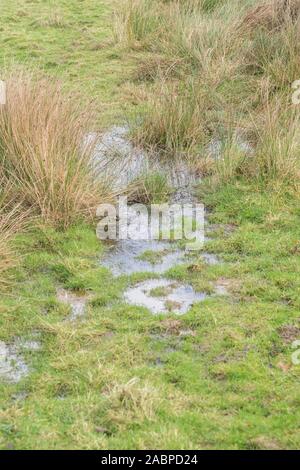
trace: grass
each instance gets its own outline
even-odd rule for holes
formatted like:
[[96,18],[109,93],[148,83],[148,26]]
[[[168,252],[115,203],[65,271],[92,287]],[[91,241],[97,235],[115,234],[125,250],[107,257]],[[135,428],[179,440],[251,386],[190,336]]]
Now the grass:
[[[223,262],[214,266],[203,265],[202,259],[192,261],[201,265],[202,286],[220,280],[227,285],[229,296],[212,297],[193,307],[190,313],[180,318],[173,315],[153,316],[142,308],[125,305],[122,295],[125,288],[139,279],[125,276],[115,279],[96,260],[102,249],[92,230],[85,226],[74,227],[63,234],[49,229],[33,233],[30,238],[21,236],[19,242],[28,252],[22,270],[18,271],[19,291],[17,296],[1,297],[1,328],[3,341],[15,337],[28,337],[34,331],[39,333],[43,346],[41,351],[28,353],[26,358],[31,368],[31,375],[17,385],[1,384],[1,448],[36,448],[130,449],[161,448],[162,438],[166,449],[182,448],[225,449],[299,448],[298,368],[291,363],[292,343],[299,331],[299,204],[288,196],[278,197],[240,181],[211,192],[204,188],[207,204],[214,208],[211,223],[234,223],[237,229],[232,234],[214,237],[205,249],[218,253]],[[86,317],[77,323],[65,323],[68,309],[57,301],[55,293],[58,286],[89,293],[89,302]],[[187,266],[169,271],[169,278],[191,283],[197,288],[199,272]],[[22,391],[27,397],[25,401],[14,399]],[[192,331],[191,335],[180,336],[180,331]]]
[[14,268],[17,263],[17,258],[13,250],[12,244],[16,231],[19,231],[22,225],[22,217],[16,213],[18,211],[6,211],[1,208],[0,211],[0,231],[1,235],[0,244],[0,289],[6,287],[9,280],[9,272]]
[[[291,105],[292,83],[299,78],[298,44],[300,4],[298,0],[284,2],[280,0],[245,2],[226,1],[218,2],[193,2],[188,6],[185,2],[152,0],[145,9],[144,0],[128,1],[124,7],[128,14],[122,24],[126,26],[119,40],[127,49],[136,48],[136,43],[144,53],[151,52],[157,60],[149,60],[147,69],[143,61],[138,76],[146,79],[144,86],[151,76],[151,85],[146,86],[141,99],[143,106],[138,113],[135,135],[139,142],[172,157],[178,153],[192,155],[198,164],[199,154],[205,155],[208,141],[215,138],[222,140],[226,155],[220,157],[230,166],[232,176],[236,178],[241,172],[251,178],[255,175],[261,178],[298,182],[299,172],[299,160],[297,152],[299,108]],[[237,134],[252,146],[252,158],[241,169],[234,152],[229,153],[233,133]],[[224,165],[217,165],[215,171],[222,184]],[[161,11],[159,23],[155,14],[157,10]],[[170,63],[169,68],[159,64]],[[142,27],[146,20],[149,28]]]
[[[17,384],[0,381],[0,449],[161,449],[283,449],[299,449],[299,366],[292,364],[293,341],[300,338],[300,272],[299,194],[297,182],[298,162],[298,111],[289,105],[289,82],[297,76],[294,14],[264,9],[256,9],[256,2],[245,2],[243,11],[225,0],[201,0],[193,2],[165,2],[161,11],[170,23],[157,21],[157,0],[141,4],[144,8],[130,10],[133,20],[121,8],[113,34],[112,13],[114,3],[107,0],[13,2],[2,1],[0,25],[3,38],[0,56],[1,65],[14,58],[18,70],[41,68],[35,77],[19,74],[7,111],[1,110],[0,275],[0,340],[12,345],[16,338],[40,340],[41,350],[21,352],[31,372]],[[199,200],[205,202],[213,229],[203,250],[218,255],[220,264],[208,265],[202,253],[195,253],[192,259],[169,270],[167,278],[193,285],[195,290],[209,295],[181,318],[171,313],[153,316],[146,309],[126,304],[123,297],[125,289],[146,278],[144,273],[115,278],[101,264],[104,247],[97,239],[94,228],[81,217],[94,204],[84,196],[88,188],[86,166],[78,191],[76,130],[82,128],[78,115],[92,96],[98,116],[105,126],[121,117],[127,91],[126,110],[147,110],[146,118],[135,134],[139,140],[168,154],[194,152],[198,154],[197,170],[209,176],[197,188]],[[148,202],[165,200],[170,190],[161,174],[148,174],[138,198]],[[67,321],[71,309],[57,299],[57,289],[63,288],[87,298],[86,316],[74,322]],[[205,143],[212,137],[221,137],[220,157],[216,160],[205,154]],[[244,132],[256,152],[250,157],[238,148],[240,131]],[[29,206],[40,222],[28,225],[25,234],[20,229]],[[161,262],[156,252],[146,251],[141,258],[154,264]],[[34,126],[33,122],[50,122],[48,130],[60,127],[62,133],[43,133],[45,126]],[[227,289],[227,295],[215,294],[215,284]],[[151,294],[157,297],[166,293],[156,288]],[[45,141],[54,152],[42,152]],[[78,83],[84,96],[77,101]],[[10,174],[14,174],[14,183],[6,183]],[[51,101],[41,84],[51,91]],[[33,100],[43,106],[33,107]]]
[[150,263],[154,265],[156,264],[160,264],[162,261],[164,255],[169,253],[169,250],[166,249],[166,250],[155,251],[151,250],[147,250],[138,257],[139,260],[145,261]]
[[94,124],[92,107],[82,108],[74,97],[62,92],[60,84],[47,78],[35,78],[34,73],[14,70],[4,74],[7,88],[7,103],[0,111],[0,144],[3,172],[14,184],[14,198],[22,202],[22,206],[34,208],[44,223],[65,227],[82,217],[92,219],[100,202],[111,201],[113,196],[109,189],[108,181],[98,171],[94,158],[94,150],[96,142],[89,142],[87,136]]
[[132,190],[130,194],[130,199],[139,203],[148,204],[157,204],[162,203],[167,201],[170,194],[171,194],[172,190],[167,180],[166,175],[157,171],[148,171],[147,173],[139,177],[134,181]]
[[1,4],[1,16],[0,25],[2,38],[0,56],[0,75],[2,66],[9,65],[13,62],[38,67],[48,74],[62,81],[67,88],[71,92],[80,90],[84,98],[88,103],[93,96],[94,104],[101,113],[100,126],[112,124],[122,119],[127,106],[124,98],[126,78],[130,76],[134,64],[134,60],[131,54],[121,55],[119,50],[115,47],[111,32],[112,31],[111,20],[115,3],[109,0],[84,0],[80,2],[64,0],[60,1],[54,0],[47,2],[40,0],[29,2],[21,0],[14,2],[3,0]]

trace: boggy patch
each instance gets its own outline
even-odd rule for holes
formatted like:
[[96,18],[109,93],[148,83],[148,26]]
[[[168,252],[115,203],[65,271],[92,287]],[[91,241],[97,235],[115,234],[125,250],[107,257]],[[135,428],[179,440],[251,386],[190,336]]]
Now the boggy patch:
[[[124,295],[126,300],[129,304],[147,308],[154,314],[165,313],[171,312],[179,315],[187,313],[194,303],[203,301],[206,297],[206,294],[202,293],[196,293],[192,287],[193,286],[178,283],[165,279],[153,279],[138,284],[134,287],[129,288]],[[158,292],[158,289],[165,289],[160,292],[161,296],[157,295],[153,296],[153,291]]]
[[0,380],[12,383],[18,383],[25,377],[29,374],[29,367],[25,361],[22,353],[27,351],[31,351],[35,352],[41,349],[41,345],[39,341],[35,339],[33,340],[26,340],[22,338],[16,338],[10,345],[0,340]]
[[16,348],[14,344],[9,345],[0,340],[0,380],[2,380],[13,383],[17,383],[18,382],[29,373],[29,368],[22,356]]

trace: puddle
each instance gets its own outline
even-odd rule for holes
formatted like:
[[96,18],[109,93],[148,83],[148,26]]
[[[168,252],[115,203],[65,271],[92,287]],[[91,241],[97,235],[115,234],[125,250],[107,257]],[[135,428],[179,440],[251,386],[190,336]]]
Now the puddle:
[[78,319],[83,317],[85,313],[87,301],[88,301],[88,296],[78,295],[75,293],[61,288],[57,290],[57,299],[61,302],[71,307],[71,314],[67,317],[67,321],[75,321]]
[[4,380],[8,382],[14,383],[18,382],[29,373],[29,368],[23,358],[16,344],[9,345],[0,340],[0,380]]
[[[176,244],[166,240],[155,240],[151,237],[148,214],[140,211],[138,205],[134,205],[128,208],[127,221],[127,225],[129,228],[129,238],[114,243],[106,244],[106,252],[101,261],[102,265],[110,269],[115,277],[124,274],[131,274],[139,272],[149,272],[158,274],[162,274],[176,265],[185,263],[186,250],[179,248]],[[168,227],[172,226],[172,220],[175,226],[182,223],[182,216],[181,205],[173,211]],[[142,255],[146,252],[154,252],[158,255],[159,261],[154,263],[146,259]],[[152,227],[159,227],[160,223],[160,217],[159,213],[154,213],[151,218]],[[190,211],[186,210],[186,217],[192,216],[192,208]]]
[[210,265],[215,265],[220,264],[220,260],[219,259],[216,255],[209,253],[203,253],[202,256],[205,262]]
[[[98,167],[99,165],[102,172],[105,171],[107,177],[111,176],[111,180],[117,191],[124,188],[132,181],[149,170],[149,160],[147,155],[142,149],[133,146],[128,137],[129,131],[129,126],[113,126],[102,135],[100,140],[95,147],[94,159]],[[88,138],[92,139],[100,137],[94,134],[90,134]]]
[[40,351],[42,347],[40,341],[38,340],[39,336],[39,332],[35,332],[31,335],[33,339],[15,338],[12,343],[8,344],[0,340],[0,380],[4,380],[8,382],[15,383],[19,382],[21,379],[29,374],[29,368],[25,361],[22,353],[30,351],[31,352]]
[[14,342],[14,346],[20,351],[40,351],[42,347],[40,340],[39,341],[40,336],[39,332],[33,332],[31,335],[31,339],[17,338],[16,338]]
[[[113,127],[102,136],[102,142],[97,146],[95,158],[100,161],[109,158],[108,154],[116,154],[120,156],[114,164],[114,172],[120,176],[116,184],[119,188],[125,187],[136,178],[148,172],[158,171],[166,175],[169,184],[174,190],[170,203],[177,204],[190,203],[195,201],[192,189],[197,180],[187,164],[179,160],[161,161],[154,155],[148,156],[143,150],[134,147],[128,139],[129,128],[125,127]],[[140,272],[148,272],[160,274],[179,264],[184,262],[185,250],[175,247],[167,241],[152,240],[149,235],[148,214],[142,214],[138,211],[137,206],[133,205],[128,210],[128,225],[131,231],[131,239],[120,240],[116,243],[107,244],[106,253],[100,263],[110,269],[115,276]],[[160,263],[152,263],[139,257],[146,251],[162,252]],[[174,220],[179,217],[181,222],[181,206],[179,212],[174,214]],[[136,230],[139,234],[139,240],[134,240]],[[155,218],[152,214],[152,221],[155,225]]]
[[[254,147],[247,139],[245,135],[241,132],[236,132],[233,137],[232,144],[235,145],[236,149],[239,151],[249,155],[252,155],[254,151]],[[224,142],[220,138],[214,137],[210,142],[207,147],[207,152],[213,159],[217,160],[224,159],[224,154],[225,149]]]
[[[140,147],[133,145],[129,138],[130,127],[125,126],[114,126],[109,129],[101,136],[101,140],[96,146],[94,154],[94,158],[97,164],[106,169],[107,172],[111,171],[114,182],[117,189],[123,188],[140,176],[154,171],[164,173],[170,186],[175,189],[172,199],[173,203],[177,201],[184,202],[191,201],[191,186],[196,183],[197,179],[194,173],[190,169],[188,164],[180,159],[164,160],[160,159],[156,154],[149,154]],[[87,138],[92,139],[98,136],[91,134]]]
[[[143,272],[161,274],[173,267],[184,262],[185,253],[178,249],[171,249],[171,251],[167,252],[170,248],[169,242],[123,240],[107,249],[107,254],[101,262],[102,265],[110,269],[114,276],[118,276],[122,274],[126,274],[128,275],[139,272],[139,273]],[[156,263],[150,262],[143,258],[143,255],[147,252],[154,252],[160,255],[160,260]]]
[[28,393],[24,391],[21,391],[12,395],[12,400],[14,400],[16,402],[24,401],[28,397]]
[[[194,186],[200,180],[196,173],[188,163],[178,159],[166,160],[161,160],[155,155],[149,155],[138,147],[134,147],[128,138],[129,128],[115,126],[106,132],[102,137],[101,143],[96,147],[95,160],[100,161],[108,161],[111,156],[116,157],[112,170],[117,177],[116,186],[120,188],[125,187],[138,177],[149,172],[158,171],[165,175],[169,184],[174,190],[169,202],[173,204],[179,204],[181,217],[181,204],[198,202],[194,195]],[[110,242],[106,244],[106,252],[101,260],[101,264],[110,269],[114,276],[127,275],[144,272],[162,275],[175,266],[186,263],[187,250],[167,241],[159,241],[149,237],[148,214],[141,214],[137,206],[132,205],[128,211],[128,225],[133,235],[124,240],[120,240],[115,243]],[[201,301],[206,298],[206,294],[195,292],[191,286],[172,282],[164,278],[139,283],[125,292],[125,298],[128,303],[148,308],[153,314],[173,312],[179,315],[187,312],[195,302]],[[65,303],[70,303],[74,312],[78,308],[81,316],[85,303],[73,298],[65,298]],[[217,256],[205,252],[202,256],[207,264],[214,265],[219,263]],[[215,143],[215,154],[219,145]],[[139,237],[134,236],[138,231]],[[149,256],[145,256],[147,252]]]
[[196,293],[191,286],[182,284],[166,279],[157,279],[153,280],[150,280],[140,283],[126,291],[124,295],[126,300],[129,304],[148,308],[153,314],[166,313],[172,312],[179,315],[187,313],[194,303],[202,301],[206,298],[206,294],[202,293]]

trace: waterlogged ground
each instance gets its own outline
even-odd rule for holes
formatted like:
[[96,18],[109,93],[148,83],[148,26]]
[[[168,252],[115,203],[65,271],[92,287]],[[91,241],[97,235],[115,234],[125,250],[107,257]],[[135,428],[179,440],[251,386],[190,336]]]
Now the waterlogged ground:
[[[299,357],[293,343],[300,339],[300,226],[299,201],[289,194],[240,181],[212,190],[203,182],[191,181],[192,173],[180,170],[173,160],[168,172],[175,190],[171,200],[188,201],[195,183],[195,197],[207,206],[206,240],[202,251],[187,255],[182,246],[163,242],[104,244],[97,239],[94,227],[78,225],[63,233],[42,227],[18,239],[17,247],[23,255],[22,265],[14,272],[18,287],[0,294],[0,449],[158,449],[162,447],[169,449],[292,449],[300,446],[299,367],[292,358]],[[107,122],[114,122],[123,107],[123,93],[134,62],[112,46],[110,29],[111,1],[54,1],[49,5],[41,0],[12,2],[4,0],[1,5],[0,29],[6,39],[1,46],[0,61],[5,62],[7,55],[23,62],[37,62],[49,72],[67,78],[68,87],[80,83],[88,95],[98,99]],[[128,143],[126,126],[118,126],[108,130],[98,150],[99,158],[117,139],[125,154],[130,153],[135,162],[125,180],[150,167],[148,159]],[[212,144],[214,152],[218,150],[217,142]]]
[[242,449],[265,449],[294,448],[299,446],[299,367],[292,362],[293,342],[300,337],[298,218],[297,208],[282,206],[283,202],[245,186],[229,186],[222,191],[206,193],[206,205],[214,211],[207,215],[205,244],[201,252],[187,253],[179,246],[163,242],[132,251],[132,245],[128,245],[127,264],[122,244],[100,244],[93,229],[86,226],[75,227],[63,234],[43,228],[18,240],[26,254],[22,269],[18,271],[19,290],[1,297],[0,389],[1,405],[0,445],[2,449],[73,448],[96,449],[114,448],[129,449],[161,448],[162,441],[165,448]]
[[125,293],[125,300],[130,304],[138,306],[143,306],[155,314],[165,313],[184,314],[192,307],[195,302],[199,302],[205,299],[206,294],[196,293],[191,286],[177,283],[164,279],[155,279],[139,283],[134,287],[129,288]]
[[[160,279],[154,279],[146,281],[128,289],[125,293],[125,299],[129,304],[146,307],[154,314],[170,312],[180,314],[187,313],[194,303],[202,301],[206,298],[206,293],[196,293],[192,286],[181,283],[173,284],[167,277],[167,271],[190,262],[192,252],[186,244],[180,246],[171,240],[161,239],[160,229],[149,234],[150,226],[161,227],[160,213],[149,209],[144,206],[144,212],[139,204],[133,204],[126,208],[127,215],[126,226],[128,234],[127,238],[108,244],[102,263],[116,276],[124,274],[138,274],[149,273],[161,275]],[[102,160],[111,155],[118,155],[123,165],[121,173],[124,184],[133,184],[139,178],[155,169],[167,179],[172,194],[159,202],[169,204],[178,204],[172,212],[173,219],[170,214],[171,209],[167,210],[164,216],[168,227],[183,227],[183,222],[188,216],[192,220],[195,215],[194,207],[197,202],[194,193],[194,187],[197,182],[193,170],[182,161],[170,163],[160,160],[153,155],[148,155],[142,150],[133,146],[128,139],[129,129],[120,127],[115,127],[106,132],[96,152],[96,159]],[[202,242],[205,238],[204,211],[196,227],[191,226],[190,233],[184,233],[191,240],[194,236],[200,241],[198,251],[204,247]],[[204,259],[209,263],[217,263],[217,258],[210,254],[204,253]],[[120,221],[123,215],[119,213]]]

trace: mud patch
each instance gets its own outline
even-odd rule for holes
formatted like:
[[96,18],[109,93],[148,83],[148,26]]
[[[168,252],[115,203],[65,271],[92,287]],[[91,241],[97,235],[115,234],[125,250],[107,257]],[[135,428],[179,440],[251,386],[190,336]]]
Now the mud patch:
[[217,295],[229,295],[229,292],[236,292],[240,289],[240,284],[239,280],[235,279],[233,279],[219,278],[215,285],[215,291]]
[[282,448],[280,444],[277,440],[272,438],[268,436],[258,436],[250,441],[249,446],[250,449],[267,450],[281,450]]
[[196,332],[190,329],[184,327],[182,321],[178,320],[170,319],[166,319],[161,322],[161,326],[167,335],[173,335],[181,337],[196,336]]
[[[129,304],[148,308],[153,314],[166,313],[171,312],[179,315],[187,313],[190,308],[197,302],[201,302],[206,298],[206,294],[202,293],[196,293],[191,286],[177,283],[166,279],[158,279],[154,280],[150,280],[140,283],[134,287],[128,289],[124,295],[126,300]],[[165,295],[157,296],[159,295],[152,296],[151,292],[160,288],[165,289]]]
[[234,233],[237,229],[237,225],[231,224],[209,224],[208,228],[207,226],[207,231],[210,233],[215,233],[220,234],[218,233],[225,235],[225,236],[229,236]]

